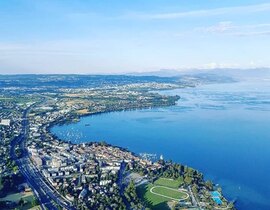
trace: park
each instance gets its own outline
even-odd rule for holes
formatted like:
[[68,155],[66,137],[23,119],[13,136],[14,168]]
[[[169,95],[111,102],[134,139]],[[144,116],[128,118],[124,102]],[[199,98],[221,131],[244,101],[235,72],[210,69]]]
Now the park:
[[172,202],[176,203],[182,201],[187,201],[189,200],[189,196],[188,192],[184,189],[179,188],[182,183],[182,179],[177,179],[159,178],[153,183],[144,184],[140,186],[138,186],[137,190],[140,197],[144,199],[148,207],[152,209],[169,209],[167,204],[168,202]]

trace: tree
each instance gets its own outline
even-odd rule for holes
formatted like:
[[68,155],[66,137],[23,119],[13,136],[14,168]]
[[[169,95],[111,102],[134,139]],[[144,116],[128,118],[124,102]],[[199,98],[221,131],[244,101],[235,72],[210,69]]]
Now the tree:
[[208,180],[208,181],[205,182],[205,186],[210,190],[213,190],[213,183],[212,182]]
[[37,199],[35,198],[34,198],[31,203],[32,207],[34,207],[38,205],[39,203]]
[[193,185],[192,187],[192,191],[196,194],[198,193],[198,190],[197,185]]
[[13,168],[14,175],[15,174],[17,174],[19,169],[18,170],[18,166],[16,164]]
[[124,195],[127,200],[131,205],[132,209],[137,209],[136,206],[138,207],[141,206],[136,190],[136,187],[134,181],[131,181],[127,187],[125,189]]
[[2,176],[0,176],[0,191],[4,188]]
[[23,207],[25,202],[24,202],[23,198],[21,198],[18,203],[20,207]]
[[192,182],[192,178],[188,176],[187,176],[184,178],[184,182],[188,185],[190,185]]

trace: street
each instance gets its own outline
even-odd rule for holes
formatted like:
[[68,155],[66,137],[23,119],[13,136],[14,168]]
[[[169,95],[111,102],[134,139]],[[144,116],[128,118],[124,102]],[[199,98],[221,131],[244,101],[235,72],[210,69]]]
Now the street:
[[[58,210],[57,205],[65,209],[71,210],[75,209],[72,204],[61,195],[60,195],[58,191],[53,188],[46,180],[43,176],[33,164],[31,161],[25,146],[25,144],[28,134],[28,114],[31,109],[33,105],[32,105],[26,109],[23,114],[22,126],[21,133],[11,141],[11,149],[10,154],[11,158],[15,161],[18,166],[21,173],[24,177],[32,189],[34,193],[39,201],[42,209]],[[15,149],[18,144],[22,154],[20,158],[16,157]]]

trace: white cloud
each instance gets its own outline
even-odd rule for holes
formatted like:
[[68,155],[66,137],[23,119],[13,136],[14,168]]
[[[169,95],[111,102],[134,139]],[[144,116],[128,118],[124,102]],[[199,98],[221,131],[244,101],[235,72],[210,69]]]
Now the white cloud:
[[216,25],[208,27],[202,28],[203,31],[217,33],[223,33],[229,31],[231,31],[234,27],[231,21],[223,21],[225,22],[220,22]]
[[239,68],[240,66],[239,64],[231,63],[223,63],[213,62],[209,62],[211,63],[207,63],[199,66],[199,68],[204,69],[209,69],[224,68]]
[[189,11],[183,12],[167,13],[147,14],[142,14],[144,13],[139,14],[137,13],[129,14],[129,17],[133,18],[142,19],[176,19],[180,18],[197,17],[205,17],[221,15],[230,14],[243,14],[261,12],[270,11],[270,3],[266,3],[264,4],[248,5],[244,6],[226,7],[212,9],[198,10]]
[[198,31],[206,33],[212,33],[229,35],[238,36],[261,36],[270,35],[270,23],[264,23],[244,25],[237,25],[230,21],[223,21],[211,26],[209,26],[196,28],[195,31]]
[[269,36],[270,34],[270,30],[266,31],[257,31],[243,32],[239,32],[231,33],[231,35],[240,36]]

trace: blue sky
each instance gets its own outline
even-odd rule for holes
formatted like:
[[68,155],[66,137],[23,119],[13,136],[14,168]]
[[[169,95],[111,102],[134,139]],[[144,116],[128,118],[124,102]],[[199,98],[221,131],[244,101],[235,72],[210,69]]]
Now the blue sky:
[[245,68],[270,67],[270,2],[249,0],[164,0],[87,0],[0,0],[0,73],[5,74],[14,73],[115,73],[141,71],[153,71],[161,69],[217,68]]

